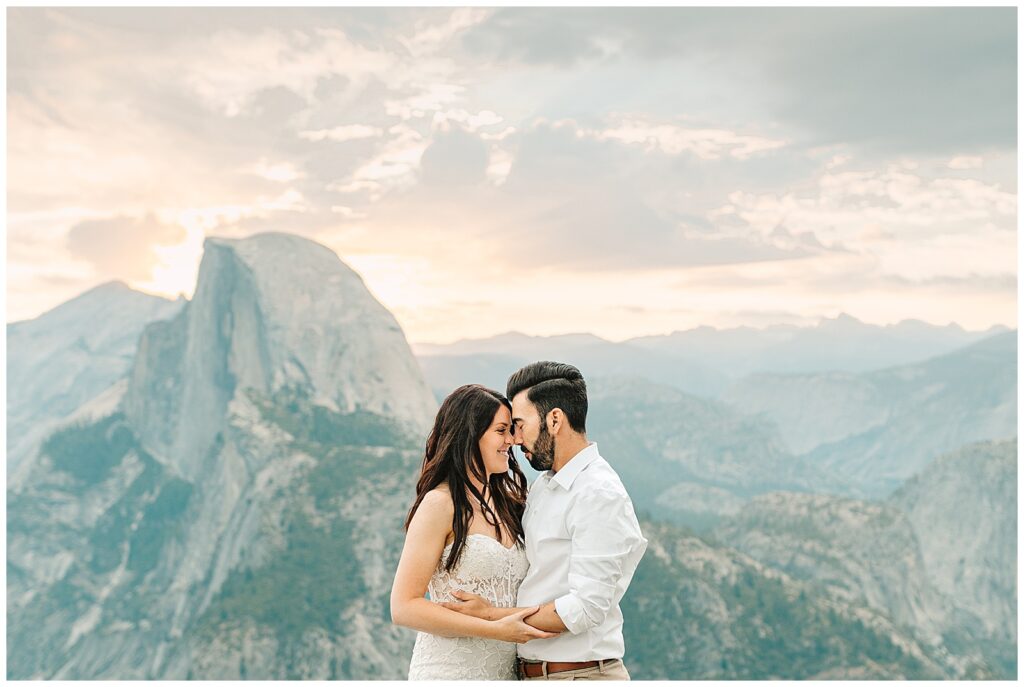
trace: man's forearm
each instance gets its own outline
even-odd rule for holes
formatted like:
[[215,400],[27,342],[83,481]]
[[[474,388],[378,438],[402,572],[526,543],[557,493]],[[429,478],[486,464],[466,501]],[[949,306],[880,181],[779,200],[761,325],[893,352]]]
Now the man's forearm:
[[[545,604],[535,613],[523,619],[526,623],[538,629],[550,632],[563,632],[567,629],[555,609],[553,601]],[[518,608],[489,607],[485,612],[484,618],[488,620],[497,620],[524,609]]]
[[567,628],[555,609],[554,601],[545,604],[535,613],[529,616],[524,619],[526,623],[538,629],[550,632],[565,632]]

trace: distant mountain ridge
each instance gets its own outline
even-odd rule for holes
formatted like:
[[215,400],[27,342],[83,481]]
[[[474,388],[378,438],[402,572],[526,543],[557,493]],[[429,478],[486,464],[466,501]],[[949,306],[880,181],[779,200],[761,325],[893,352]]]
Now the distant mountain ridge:
[[[995,335],[943,355],[930,357],[910,365],[894,366],[864,373],[836,372],[810,373],[761,373],[749,375],[733,383],[723,393],[721,399],[742,412],[753,414],[765,413],[778,423],[788,446],[797,453],[804,453],[820,445],[856,434],[886,422],[894,411],[890,391],[919,398],[918,386],[927,387],[942,379],[946,382],[966,382],[963,370],[971,369],[971,378],[981,375],[991,382],[1006,382],[998,385],[1001,398],[1015,386],[1016,331]],[[971,402],[986,401],[972,396]],[[959,392],[962,386],[950,387]]]
[[837,371],[860,372],[914,362],[945,353],[1010,329],[997,324],[983,331],[967,331],[956,324],[938,326],[911,319],[883,326],[864,323],[842,312],[836,318],[823,318],[816,326],[773,325],[761,330],[744,327],[722,330],[701,327],[661,337],[645,337],[630,341],[635,345],[700,360],[710,366],[728,370],[731,377],[737,378],[756,372],[788,373]]
[[10,323],[7,328],[7,473],[9,484],[19,482],[20,470],[47,433],[84,404],[109,390],[129,369],[143,328],[151,322],[171,318],[184,306],[184,298],[173,301],[135,291],[121,281],[111,281],[90,289],[32,320]]
[[875,325],[864,323],[842,312],[835,318],[824,318],[814,326],[801,327],[785,324],[773,325],[760,329],[744,326],[724,329],[702,326],[665,335],[645,336],[614,342],[586,333],[545,336],[531,336],[515,331],[480,339],[465,339],[448,344],[412,343],[415,354],[422,359],[437,356],[508,355],[539,359],[566,354],[582,347],[603,346],[610,350],[619,346],[625,351],[645,350],[671,356],[684,362],[685,366],[710,369],[733,380],[758,371],[782,373],[836,371],[860,372],[914,362],[945,353],[1010,329],[1002,325],[995,325],[983,331],[968,331],[954,323],[940,326],[910,319],[891,325]]
[[[924,469],[939,455],[976,441],[1008,439],[1017,435],[1017,333],[1009,332],[991,337],[954,352],[911,365],[866,373],[864,377],[873,388],[880,391],[887,416],[885,423],[869,427],[837,441],[821,444],[805,455],[808,460],[844,476],[851,483],[879,496],[886,496],[906,480]],[[777,399],[776,409],[784,406],[782,399]]]
[[726,376],[702,364],[683,360],[668,353],[641,349],[628,343],[612,343],[591,334],[571,334],[552,337],[536,337],[513,333],[482,340],[458,342],[449,346],[418,346],[420,364],[436,395],[442,397],[459,385],[473,381],[493,384],[496,389],[503,391],[509,375],[523,365],[538,360],[570,361],[589,375],[633,376],[666,382],[692,393],[703,396],[713,396],[722,390],[729,380]]
[[773,422],[740,413],[723,403],[691,395],[669,386],[631,378],[597,377],[588,381],[588,433],[618,472],[639,510],[701,530],[737,510],[753,496],[775,490],[844,493],[849,489],[844,482],[810,462],[796,457],[787,451]]

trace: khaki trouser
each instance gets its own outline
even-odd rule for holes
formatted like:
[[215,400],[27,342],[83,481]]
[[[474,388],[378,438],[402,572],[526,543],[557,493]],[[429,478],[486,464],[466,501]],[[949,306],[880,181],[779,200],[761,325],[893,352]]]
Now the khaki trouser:
[[629,675],[621,659],[612,663],[606,662],[601,666],[552,673],[546,676],[524,677],[524,680],[631,680]]

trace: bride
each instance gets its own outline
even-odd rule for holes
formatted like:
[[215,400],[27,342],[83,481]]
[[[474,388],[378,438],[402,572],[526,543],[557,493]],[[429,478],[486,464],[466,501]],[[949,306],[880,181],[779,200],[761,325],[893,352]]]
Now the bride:
[[435,602],[458,601],[453,592],[460,590],[478,594],[497,607],[515,607],[518,588],[528,569],[521,521],[526,497],[526,479],[510,451],[512,443],[511,404],[503,395],[476,384],[459,387],[443,401],[428,439],[414,503],[405,522],[406,538],[391,592],[392,623],[418,630],[409,671],[409,680],[466,679],[489,680],[516,680],[516,643],[558,635],[531,627],[524,620],[539,607],[525,609],[498,620],[484,620],[450,610]]

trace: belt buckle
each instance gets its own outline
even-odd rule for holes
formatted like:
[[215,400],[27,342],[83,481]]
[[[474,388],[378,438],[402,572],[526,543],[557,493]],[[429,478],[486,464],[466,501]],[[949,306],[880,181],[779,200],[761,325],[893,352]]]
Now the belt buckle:
[[541,677],[547,672],[544,669],[544,661],[533,661],[524,659],[520,659],[520,668],[523,678],[523,679],[535,677],[528,674],[527,669],[527,665],[536,665],[541,667]]

